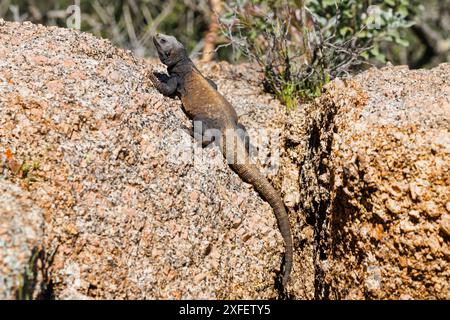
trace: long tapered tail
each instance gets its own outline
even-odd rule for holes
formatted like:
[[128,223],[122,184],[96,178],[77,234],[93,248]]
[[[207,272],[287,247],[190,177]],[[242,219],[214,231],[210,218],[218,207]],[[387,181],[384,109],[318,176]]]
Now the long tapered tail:
[[259,170],[256,165],[250,162],[250,158],[243,141],[236,132],[236,127],[234,126],[228,129],[220,142],[221,149],[230,166],[240,177],[244,181],[253,185],[260,194],[271,206],[277,220],[278,226],[285,243],[285,247],[284,272],[282,280],[283,287],[285,287],[289,279],[293,263],[293,242],[291,232],[289,219],[283,202],[280,195],[267,179]]
[[285,287],[288,281],[292,269],[293,259],[293,242],[290,227],[289,219],[283,202],[279,194],[267,179],[262,175],[257,167],[253,164],[229,164],[245,182],[252,184],[261,195],[272,207],[277,220],[278,226],[285,243],[285,260],[283,280],[282,281],[283,287]]

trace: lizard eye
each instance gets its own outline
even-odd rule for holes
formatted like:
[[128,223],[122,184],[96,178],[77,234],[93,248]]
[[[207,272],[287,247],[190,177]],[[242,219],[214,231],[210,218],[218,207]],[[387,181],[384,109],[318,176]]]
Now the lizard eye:
[[161,43],[165,43],[168,41],[163,38],[159,41],[161,41]]

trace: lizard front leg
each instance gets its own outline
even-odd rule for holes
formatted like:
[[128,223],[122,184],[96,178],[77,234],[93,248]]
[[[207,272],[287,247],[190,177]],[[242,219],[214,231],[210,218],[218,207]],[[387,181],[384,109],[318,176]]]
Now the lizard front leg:
[[148,72],[147,75],[150,79],[157,90],[161,93],[166,96],[172,96],[175,94],[178,84],[178,82],[177,77],[171,77],[165,82],[157,78],[153,72]]

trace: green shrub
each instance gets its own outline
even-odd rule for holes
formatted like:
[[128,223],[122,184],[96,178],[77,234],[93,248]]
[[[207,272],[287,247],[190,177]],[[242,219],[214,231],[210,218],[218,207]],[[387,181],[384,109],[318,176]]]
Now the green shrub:
[[390,0],[386,1],[354,0],[343,0],[339,1],[329,0],[240,0],[231,2],[221,19],[224,35],[229,38],[231,44],[251,60],[255,61],[261,66],[265,76],[264,85],[267,91],[274,93],[288,108],[295,106],[299,101],[316,97],[320,94],[324,85],[331,79],[348,74],[356,70],[370,58],[385,59],[379,50],[379,44],[384,41],[392,41],[398,44],[407,45],[398,32],[402,28],[406,28],[412,25],[412,20],[419,7],[418,0]]
[[[139,56],[156,56],[151,38],[156,31],[175,35],[178,39],[186,45],[189,51],[194,50],[201,39],[207,27],[207,22],[205,18],[208,0],[189,1],[167,0],[118,0],[114,1],[106,0],[79,0],[81,19],[81,30],[110,40],[115,44],[123,48],[129,49]],[[7,20],[24,21],[30,21],[47,25],[56,25],[62,27],[67,27],[68,18],[72,13],[67,11],[70,6],[78,2],[73,0],[48,0],[44,1],[22,0],[0,0],[0,17]]]
[[337,20],[337,27],[336,40],[343,41],[356,35],[358,43],[371,48],[362,53],[365,58],[373,57],[381,61],[385,61],[385,56],[380,50],[380,44],[384,42],[391,42],[403,46],[407,46],[408,42],[403,38],[401,33],[402,29],[409,28],[414,24],[413,20],[421,8],[420,1],[416,0],[343,0],[338,1],[330,0],[308,0],[308,7],[313,13],[321,28],[324,32],[324,36],[329,36]]

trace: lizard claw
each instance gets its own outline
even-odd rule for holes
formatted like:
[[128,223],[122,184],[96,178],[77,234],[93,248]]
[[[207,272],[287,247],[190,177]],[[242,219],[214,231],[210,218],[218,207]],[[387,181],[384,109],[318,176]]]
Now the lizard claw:
[[154,70],[147,70],[145,74],[146,77],[150,79],[153,84],[155,84],[159,81],[158,80],[156,76],[153,71]]

